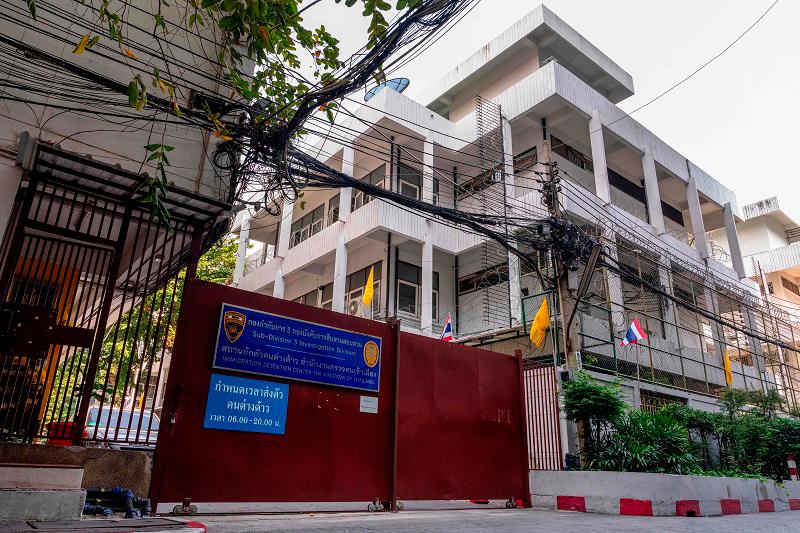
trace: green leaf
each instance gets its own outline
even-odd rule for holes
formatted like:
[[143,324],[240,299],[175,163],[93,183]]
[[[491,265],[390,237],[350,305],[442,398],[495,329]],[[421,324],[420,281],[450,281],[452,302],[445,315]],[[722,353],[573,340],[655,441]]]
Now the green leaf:
[[127,93],[128,91],[129,105],[132,107],[136,107],[137,102],[138,98],[138,83],[135,76],[129,83]]
[[219,1],[220,0],[202,0],[201,4],[201,8],[206,9],[216,5]]
[[36,5],[35,0],[26,0],[29,11],[33,19],[36,20]]

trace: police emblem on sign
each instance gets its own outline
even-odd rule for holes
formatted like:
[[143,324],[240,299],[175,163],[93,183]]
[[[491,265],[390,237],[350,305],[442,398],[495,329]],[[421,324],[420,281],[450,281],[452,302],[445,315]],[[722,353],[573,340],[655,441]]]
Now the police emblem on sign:
[[225,333],[230,342],[232,343],[239,339],[243,333],[246,323],[246,316],[242,313],[235,311],[226,311],[223,316],[223,320]]

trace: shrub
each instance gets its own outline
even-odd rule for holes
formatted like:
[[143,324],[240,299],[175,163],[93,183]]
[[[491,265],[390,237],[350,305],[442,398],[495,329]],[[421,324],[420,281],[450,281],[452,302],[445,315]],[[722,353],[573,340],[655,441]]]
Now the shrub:
[[697,461],[688,438],[686,426],[668,413],[660,412],[653,414],[643,411],[630,410],[614,426],[615,431],[609,435],[603,445],[593,466],[603,470],[609,470],[679,474],[686,474],[698,470]]
[[626,409],[626,405],[622,399],[619,383],[615,382],[608,385],[597,384],[588,374],[582,372],[575,373],[575,380],[564,383],[564,405],[566,417],[578,424],[579,434],[581,441],[581,457],[583,464],[589,464],[595,460],[601,443],[605,435],[616,421],[622,417]]

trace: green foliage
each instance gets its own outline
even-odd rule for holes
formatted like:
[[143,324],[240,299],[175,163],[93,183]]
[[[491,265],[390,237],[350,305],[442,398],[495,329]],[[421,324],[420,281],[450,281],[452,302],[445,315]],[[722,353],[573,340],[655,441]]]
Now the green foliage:
[[[329,86],[337,81],[333,73],[343,66],[340,56],[339,41],[323,26],[308,28],[304,23],[300,0],[160,0],[151,7],[152,36],[168,43],[184,39],[180,34],[213,36],[214,47],[208,60],[221,65],[220,73],[232,87],[231,97],[237,95],[249,103],[261,98],[265,107],[256,122],[274,121],[282,123],[289,119],[313,85]],[[97,35],[85,34],[76,41],[73,54],[82,54],[93,47],[101,38],[99,28],[107,29],[111,44],[131,67],[131,76],[126,92],[129,106],[143,112],[148,106],[148,86],[141,72],[151,70],[153,64],[175,64],[170,46],[153,46],[149,43],[128,42],[128,25],[142,24],[139,20],[128,20],[131,16],[130,3],[125,0],[98,0],[85,10],[85,0],[73,0]],[[387,0],[343,0],[348,8],[360,3],[363,7],[362,15],[370,20],[367,32],[367,48],[373,48],[387,32],[388,23],[384,15],[393,8]],[[188,98],[189,94],[177,95],[178,79],[170,79],[170,72],[160,73],[155,68],[150,83],[169,101],[171,112],[179,118],[182,114],[178,100]],[[155,177],[142,186],[140,200],[149,202],[160,219],[166,223],[167,215],[158,193],[167,183],[163,165]],[[230,140],[230,133],[218,116],[208,113],[208,120],[217,139]],[[396,9],[402,10],[414,8],[420,0],[397,0]],[[312,67],[312,79],[308,80],[296,72],[303,66]],[[31,17],[36,20],[36,0],[26,0]],[[321,107],[332,121],[335,101]],[[156,55],[152,59],[136,57],[135,49]],[[320,0],[311,0],[304,8],[314,7]],[[323,5],[316,9],[332,9]],[[253,62],[258,67],[252,72]]]
[[665,473],[676,474],[686,474],[697,470],[697,461],[687,438],[686,427],[667,413],[661,412],[654,414],[644,411],[631,410],[615,423],[614,430],[606,438],[595,462],[586,466],[606,470]]
[[770,479],[780,482],[788,478],[787,453],[800,457],[800,419],[778,416],[784,401],[777,391],[758,392],[730,389],[723,392],[717,401],[721,412],[710,412],[694,409],[678,403],[668,404],[655,414],[626,409],[619,399],[619,385],[598,385],[587,374],[576,374],[575,381],[564,384],[565,410],[568,418],[579,423],[582,466],[588,469],[713,475]]
[[597,457],[604,435],[614,423],[620,419],[625,411],[625,404],[621,397],[621,392],[619,384],[615,382],[608,385],[602,385],[597,383],[587,374],[583,372],[575,373],[575,379],[564,384],[564,403],[565,413],[568,419],[577,422],[583,443],[581,450],[581,457],[584,464],[592,463]]

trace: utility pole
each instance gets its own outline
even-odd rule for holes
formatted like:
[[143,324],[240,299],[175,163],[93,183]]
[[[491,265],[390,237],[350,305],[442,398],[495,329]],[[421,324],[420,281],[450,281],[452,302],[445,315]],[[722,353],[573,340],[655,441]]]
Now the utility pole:
[[[578,345],[577,332],[572,323],[572,319],[575,314],[576,300],[570,296],[568,284],[568,270],[566,265],[561,264],[551,245],[551,259],[557,299],[559,320],[562,325],[563,347],[567,368],[574,370],[578,368],[576,349]],[[545,139],[542,146],[543,148],[540,160],[546,167],[547,178],[542,183],[542,193],[544,201],[552,218],[560,217],[559,195],[560,187],[560,180],[558,173],[557,164],[552,162],[550,139]],[[590,275],[587,271],[584,275]]]

